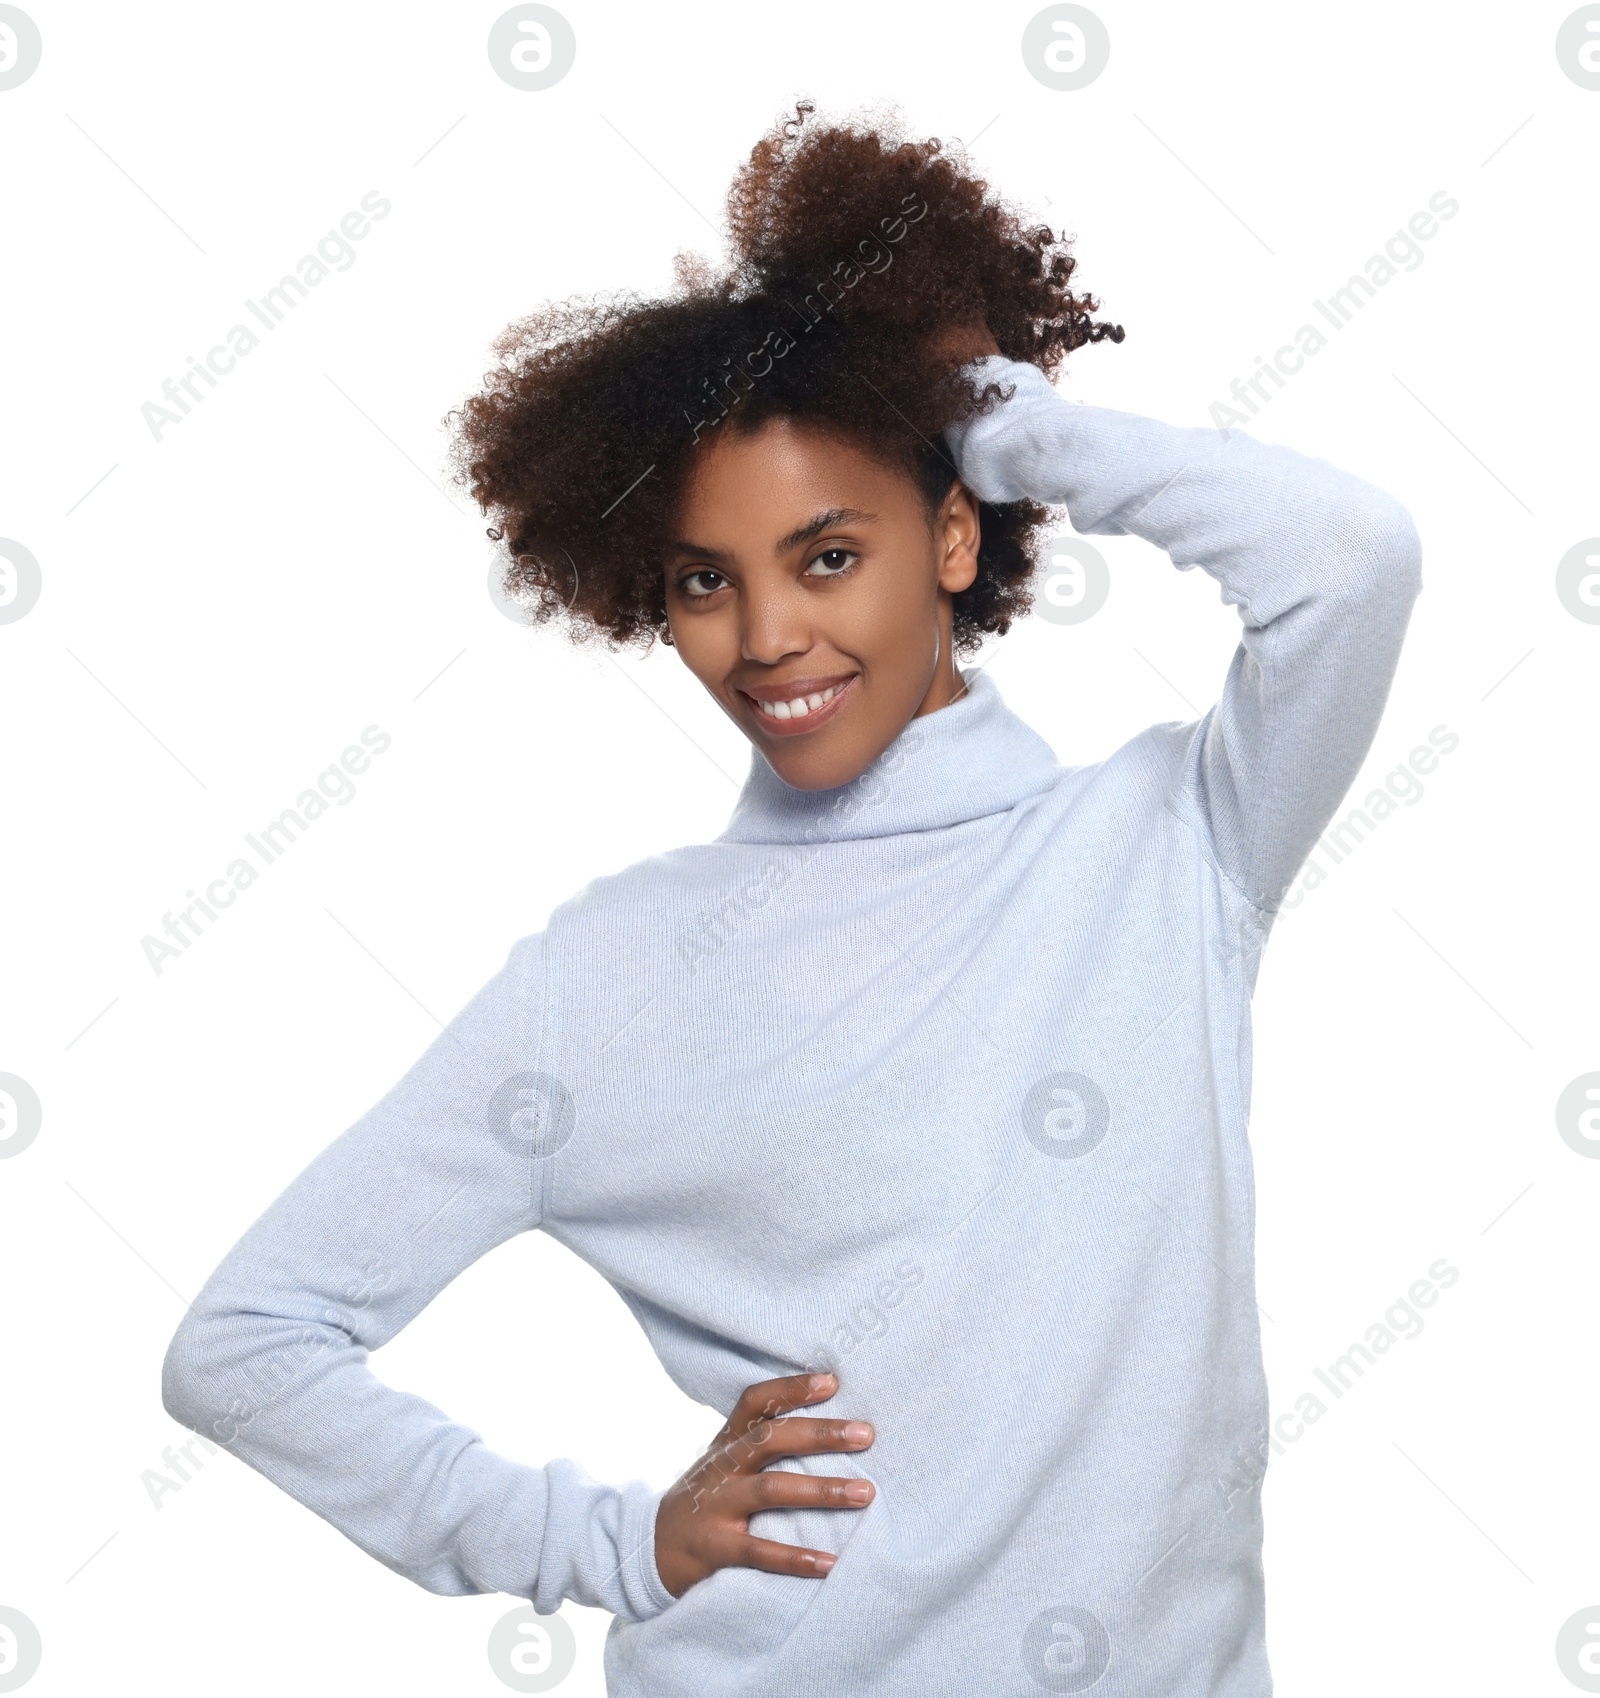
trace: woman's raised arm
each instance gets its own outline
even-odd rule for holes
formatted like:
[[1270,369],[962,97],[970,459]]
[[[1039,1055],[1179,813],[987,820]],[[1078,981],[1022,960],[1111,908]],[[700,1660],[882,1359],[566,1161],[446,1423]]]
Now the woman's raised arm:
[[1199,720],[1187,751],[1178,805],[1199,833],[1219,869],[1259,910],[1273,912],[1355,776],[1376,733],[1420,580],[1420,542],[1407,509],[1382,490],[1323,461],[1228,430],[1177,427],[1120,411],[1069,402],[1036,367],[991,355],[971,362],[969,373],[1016,390],[992,413],[959,423],[946,432],[963,480],[983,501],[1063,504],[1081,534],[1134,534],[1164,549],[1179,568],[1202,566],[1239,608],[1244,630],[1218,703]]

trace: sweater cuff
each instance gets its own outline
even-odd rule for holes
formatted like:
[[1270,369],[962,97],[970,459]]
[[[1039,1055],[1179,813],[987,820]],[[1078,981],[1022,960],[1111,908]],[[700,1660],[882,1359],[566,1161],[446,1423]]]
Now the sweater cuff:
[[630,1620],[641,1622],[656,1616],[679,1600],[666,1589],[657,1569],[655,1553],[655,1526],[658,1510],[667,1492],[652,1490],[645,1482],[635,1481],[622,1488],[622,1513],[619,1527],[623,1559],[619,1574]]
[[989,412],[952,423],[944,432],[962,479],[982,501],[999,504],[1031,498],[1015,463],[1019,444],[1008,437],[1018,418],[1071,406],[1037,366],[991,354],[968,363],[963,372],[979,387],[995,382],[1014,392]]

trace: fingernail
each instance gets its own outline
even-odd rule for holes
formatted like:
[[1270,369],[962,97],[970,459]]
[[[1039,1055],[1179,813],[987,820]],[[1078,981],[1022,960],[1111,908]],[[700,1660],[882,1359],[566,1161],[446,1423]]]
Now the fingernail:
[[853,1481],[844,1488],[844,1494],[847,1499],[854,1502],[863,1503],[869,1500],[872,1495],[872,1489],[869,1483],[864,1481]]
[[832,1383],[833,1375],[825,1373],[818,1373],[810,1376],[809,1384],[812,1391],[821,1391]]
[[824,1575],[831,1571],[836,1559],[831,1555],[823,1555],[814,1559],[814,1568],[817,1573]]
[[843,1430],[843,1435],[848,1443],[861,1444],[868,1442],[872,1436],[872,1430],[870,1426],[858,1421],[853,1421],[846,1424]]

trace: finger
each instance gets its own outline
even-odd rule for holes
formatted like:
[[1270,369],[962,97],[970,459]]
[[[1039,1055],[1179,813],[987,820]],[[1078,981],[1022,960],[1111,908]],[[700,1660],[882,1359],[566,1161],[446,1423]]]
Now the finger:
[[720,1507],[742,1517],[770,1508],[825,1508],[858,1509],[870,1502],[875,1495],[874,1483],[861,1478],[822,1477],[781,1469],[768,1470],[730,1482],[720,1501]]
[[738,1473],[754,1473],[780,1457],[864,1449],[874,1441],[874,1430],[869,1423],[853,1420],[789,1416],[757,1423],[742,1435],[735,1435],[717,1449],[723,1464]]
[[836,1559],[832,1553],[787,1545],[772,1541],[751,1537],[742,1542],[737,1560],[730,1565],[750,1567],[768,1572],[819,1578],[825,1576],[834,1566]]
[[829,1372],[788,1376],[755,1383],[746,1387],[728,1420],[727,1427],[734,1432],[742,1432],[752,1424],[833,1395],[838,1389],[837,1377]]
[[873,1442],[876,1433],[868,1422],[791,1416],[757,1423],[747,1434],[731,1435],[725,1429],[681,1482],[697,1511],[714,1499],[720,1507],[734,1501],[727,1494],[742,1480],[760,1477],[769,1464],[779,1459],[808,1454],[863,1450]]

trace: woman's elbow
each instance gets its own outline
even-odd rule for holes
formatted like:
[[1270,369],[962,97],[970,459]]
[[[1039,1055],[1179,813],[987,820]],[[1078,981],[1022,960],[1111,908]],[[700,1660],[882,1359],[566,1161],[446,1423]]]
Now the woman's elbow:
[[1359,493],[1344,506],[1336,526],[1331,551],[1338,562],[1340,586],[1346,597],[1371,608],[1374,604],[1390,606],[1404,619],[1421,589],[1422,544],[1410,511],[1397,499],[1375,486],[1362,484]]
[[185,1316],[168,1345],[161,1367],[161,1396],[166,1412],[183,1425],[197,1430],[207,1421],[209,1404],[207,1388],[209,1383],[205,1345],[205,1324],[192,1312]]
[[250,1366],[255,1341],[240,1331],[240,1317],[222,1311],[192,1308],[183,1318],[168,1345],[161,1368],[161,1394],[164,1408],[175,1421],[217,1442],[229,1443],[242,1422],[233,1420],[241,1411],[241,1388],[251,1385]]

